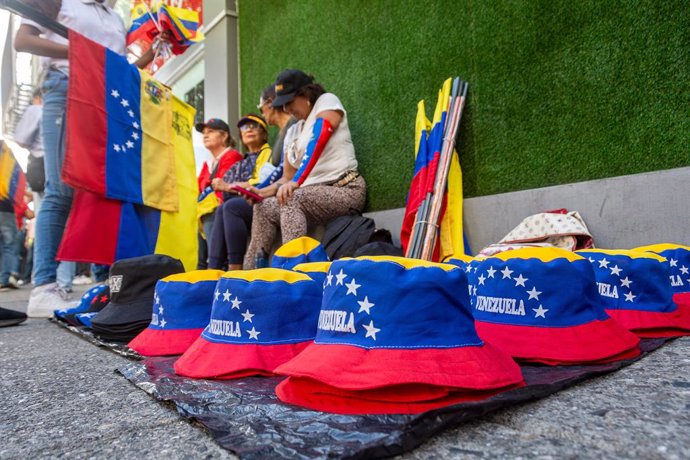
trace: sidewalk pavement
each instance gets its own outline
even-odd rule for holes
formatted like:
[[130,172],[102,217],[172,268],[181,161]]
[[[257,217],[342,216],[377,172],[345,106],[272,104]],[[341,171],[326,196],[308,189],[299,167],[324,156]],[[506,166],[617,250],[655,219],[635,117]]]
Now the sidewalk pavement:
[[[113,371],[128,360],[111,352],[96,347],[46,320],[32,319],[19,326],[0,329],[0,458],[128,458],[236,458],[217,445],[203,427],[179,418],[172,405],[160,404]],[[414,451],[398,458],[408,459],[551,458],[611,458],[690,459],[690,337],[671,342],[642,360],[618,372],[588,381],[541,400],[494,413],[441,434]],[[0,306],[26,312],[30,287],[0,293]]]

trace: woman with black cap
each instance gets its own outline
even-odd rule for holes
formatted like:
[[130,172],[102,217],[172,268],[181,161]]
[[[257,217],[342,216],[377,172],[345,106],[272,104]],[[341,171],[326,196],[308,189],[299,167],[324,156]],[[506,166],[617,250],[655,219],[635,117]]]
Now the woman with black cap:
[[336,217],[349,214],[352,210],[361,211],[364,207],[366,195],[366,183],[357,170],[358,165],[352,143],[346,111],[337,96],[328,92],[310,76],[299,70],[289,69],[278,75],[275,86],[277,96],[273,103],[274,107],[282,107],[299,121],[287,132],[284,153],[284,172],[282,178],[269,187],[251,190],[266,198],[255,205],[251,241],[243,263],[246,269],[255,268],[257,254],[263,252],[268,253],[272,247],[279,227],[284,243],[307,234],[307,225],[319,225],[324,224]]
[[254,114],[248,114],[239,120],[237,125],[240,131],[243,145],[248,152],[243,159],[232,166],[225,174],[222,179],[217,178],[212,181],[212,187],[216,190],[224,193],[225,202],[215,210],[215,219],[209,252],[209,268],[216,269],[225,269],[226,265],[229,270],[241,268],[252,220],[252,207],[242,198],[238,196],[235,187],[241,187],[246,189],[259,184],[259,172],[265,164],[270,163],[272,152],[267,141],[268,137],[267,124],[263,118]]
[[[231,136],[228,124],[219,118],[211,118],[205,123],[197,123],[195,127],[198,132],[202,133],[204,146],[211,154],[212,158],[204,163],[198,178],[199,202],[207,195],[214,192],[211,186],[213,179],[222,177],[232,165],[243,159],[242,155],[235,149],[236,143],[235,139]],[[199,234],[199,246],[198,269],[204,269],[208,266],[207,260],[210,249],[210,241],[212,237],[215,212],[213,208],[199,212],[208,212],[200,216],[200,220],[204,235]],[[219,204],[224,200],[221,190],[215,192]]]

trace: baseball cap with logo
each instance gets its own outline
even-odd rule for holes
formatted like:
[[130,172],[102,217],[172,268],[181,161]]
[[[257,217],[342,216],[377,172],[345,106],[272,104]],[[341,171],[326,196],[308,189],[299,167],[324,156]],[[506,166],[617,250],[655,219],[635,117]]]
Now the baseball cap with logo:
[[249,113],[240,119],[237,123],[237,127],[240,128],[244,125],[248,123],[256,123],[260,126],[267,131],[268,127],[266,122],[262,116],[253,113]]
[[653,252],[667,259],[669,264],[670,272],[669,280],[670,280],[674,301],[680,306],[686,306],[690,308],[690,247],[682,245],[669,243],[658,244],[634,248],[635,251]]
[[272,268],[228,272],[218,280],[209,324],[201,335],[175,363],[175,372],[180,375],[196,378],[232,379],[256,375],[271,376],[276,367],[292,358],[306,347],[315,336],[321,296],[321,286],[305,274]]
[[314,82],[313,78],[300,70],[294,69],[286,69],[277,76],[275,84],[276,97],[272,103],[273,107],[281,107],[291,102],[299,91],[300,90]]
[[470,310],[466,276],[461,269],[449,265],[391,256],[372,256],[353,259],[340,259],[333,262],[326,277],[316,339],[302,353],[275,371],[289,377],[277,387],[276,393],[282,401],[318,410],[340,413],[417,413],[455,403],[480,400],[507,389],[522,385],[523,381],[519,367],[508,355],[480,339],[476,333]]
[[199,270],[190,272],[171,275],[158,281],[155,290],[150,325],[127,345],[143,356],[154,356],[177,355],[184,353],[200,335],[209,322],[215,292],[215,298],[221,294],[216,290],[217,282],[224,272],[219,270]]
[[115,262],[110,269],[109,283],[111,296],[109,304],[91,320],[93,332],[104,339],[128,342],[149,325],[151,318],[151,305],[157,281],[172,274],[184,272],[183,264],[178,260],[165,255],[155,254],[135,258],[123,259]]
[[87,312],[92,302],[96,300],[100,294],[109,288],[105,285],[97,285],[84,293],[81,298],[78,304],[72,308],[56,310],[54,312],[56,318],[69,324],[75,326],[81,326],[81,325],[76,318],[76,314]]
[[224,121],[218,118],[212,118],[203,123],[198,123],[194,126],[196,130],[201,133],[205,128],[209,128],[217,130],[222,131],[230,132],[229,125]]
[[609,250],[592,249],[577,251],[581,255],[589,259],[594,269],[599,295],[607,314],[638,336],[648,338],[690,335],[690,305],[679,306],[674,303],[672,290],[669,282],[670,272],[669,263],[662,257],[654,253],[624,250]]
[[639,339],[606,314],[598,292],[593,268],[586,258],[567,250],[555,248],[527,248],[504,252],[469,264],[466,268],[474,317],[480,337],[496,345],[518,360],[554,365],[589,364],[609,362],[636,357],[640,352],[638,347]]
[[306,236],[294,239],[286,243],[277,249],[272,257],[271,266],[274,268],[291,269],[297,265],[310,262],[324,262],[328,261],[328,257],[323,247],[320,242],[310,237]]

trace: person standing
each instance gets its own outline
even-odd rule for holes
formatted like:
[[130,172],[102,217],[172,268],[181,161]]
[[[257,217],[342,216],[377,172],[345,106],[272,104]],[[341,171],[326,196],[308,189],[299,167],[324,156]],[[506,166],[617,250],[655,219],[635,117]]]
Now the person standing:
[[[45,195],[41,211],[37,217],[34,260],[34,288],[31,293],[28,310],[29,316],[43,317],[52,315],[53,310],[66,307],[72,298],[56,284],[57,263],[55,259],[72,203],[72,189],[61,180],[61,173],[64,158],[66,107],[69,68],[67,39],[30,20],[24,19],[15,37],[15,50],[45,57],[48,70],[42,88],[44,99],[42,126],[46,180]],[[30,2],[48,17],[121,55],[126,51],[126,31],[122,19],[102,0],[43,0]],[[153,58],[154,54],[151,48],[135,64],[144,68]]]

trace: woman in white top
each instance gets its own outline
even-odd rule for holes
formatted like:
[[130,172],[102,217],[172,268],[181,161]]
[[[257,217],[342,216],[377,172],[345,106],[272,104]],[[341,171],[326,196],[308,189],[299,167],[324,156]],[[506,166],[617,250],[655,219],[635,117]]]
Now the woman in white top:
[[[36,317],[52,315],[52,310],[69,306],[69,295],[56,285],[57,262],[55,258],[72,202],[72,189],[61,181],[61,173],[64,157],[65,121],[69,68],[67,39],[30,20],[24,19],[15,37],[15,50],[46,57],[48,69],[41,89],[44,97],[42,127],[46,180],[44,200],[37,218],[34,254],[34,287],[29,300],[28,315]],[[101,0],[33,0],[26,2],[50,18],[123,56],[126,50],[126,30],[121,18]],[[136,63],[140,68],[146,65],[154,58],[151,48]]]
[[254,188],[254,192],[265,198],[255,205],[250,244],[244,259],[244,267],[248,269],[255,268],[257,254],[270,252],[278,229],[280,229],[283,243],[305,235],[309,226],[325,224],[336,217],[363,210],[366,197],[366,183],[357,170],[358,166],[348,124],[347,113],[336,95],[329,93],[310,76],[299,70],[289,69],[278,75],[275,86],[277,96],[272,106],[281,107],[299,121],[287,131],[284,146],[284,176],[272,185],[262,189]]

